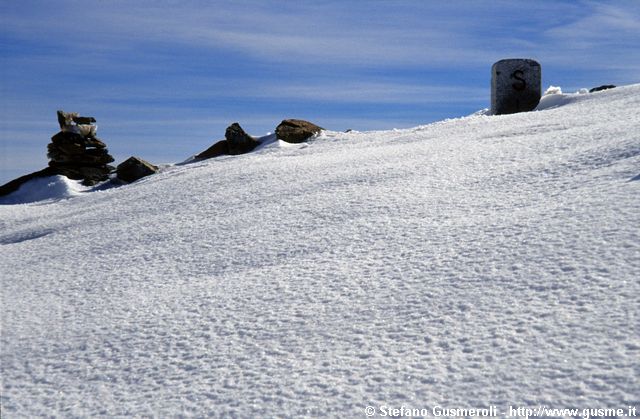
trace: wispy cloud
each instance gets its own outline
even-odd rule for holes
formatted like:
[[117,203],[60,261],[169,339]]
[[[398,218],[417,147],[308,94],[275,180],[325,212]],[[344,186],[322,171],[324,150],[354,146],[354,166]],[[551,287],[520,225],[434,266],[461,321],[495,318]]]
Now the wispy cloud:
[[[24,4],[23,9],[7,7],[0,20],[5,32],[26,39],[47,40],[60,56],[84,58],[84,65],[99,64],[106,58],[139,54],[140,58],[151,56],[181,49],[198,50],[203,54],[231,54],[236,65],[245,57],[247,66],[259,62],[286,65],[324,65],[344,68],[412,66],[426,68],[487,65],[495,58],[515,53],[545,56],[560,64],[574,62],[570,52],[581,51],[591,60],[597,52],[601,57],[617,56],[638,40],[640,15],[638,2],[621,1],[604,4],[589,2],[539,2],[525,6],[521,3],[498,1],[490,4],[466,1],[432,4],[421,2],[369,2],[366,9],[356,2],[182,2],[178,5],[170,2],[87,2],[79,3],[62,1],[50,6]],[[124,66],[133,65],[129,58],[118,64]]]
[[465,103],[484,99],[487,89],[458,86],[447,86],[416,84],[364,82],[353,82],[336,81],[325,84],[288,84],[281,86],[264,88],[253,95],[264,97],[331,102],[351,103],[404,104]]
[[18,14],[2,18],[1,22],[7,31],[22,37],[40,39],[45,35],[63,48],[97,54],[123,51],[135,45],[142,46],[151,42],[180,44],[185,48],[202,48],[242,53],[257,59],[280,63],[321,63],[329,61],[340,61],[340,65],[349,67],[390,65],[394,66],[426,64],[443,66],[458,63],[480,62],[494,46],[481,44],[467,29],[477,26],[478,6],[465,2],[466,12],[444,18],[437,8],[426,8],[418,2],[411,3],[411,7],[395,2],[370,2],[364,11],[361,3],[329,2],[318,4],[307,2],[297,5],[282,3],[271,4],[262,2],[182,4],[178,7],[149,7],[149,3],[126,4],[125,8],[123,3],[95,2],[76,7],[69,3],[61,2],[51,8],[37,8],[29,14],[30,21],[37,20],[38,25],[30,25]]

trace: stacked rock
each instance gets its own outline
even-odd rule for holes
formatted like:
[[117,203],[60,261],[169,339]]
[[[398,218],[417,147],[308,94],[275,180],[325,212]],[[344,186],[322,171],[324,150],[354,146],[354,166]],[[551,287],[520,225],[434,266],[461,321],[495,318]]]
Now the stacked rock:
[[58,174],[76,180],[83,180],[83,184],[89,186],[108,179],[110,173],[116,169],[108,164],[114,161],[113,157],[109,155],[105,143],[96,137],[97,126],[95,124],[96,120],[92,117],[83,117],[75,113],[66,113],[60,110],[57,113],[61,131],[52,137],[52,141],[48,146],[49,166]]

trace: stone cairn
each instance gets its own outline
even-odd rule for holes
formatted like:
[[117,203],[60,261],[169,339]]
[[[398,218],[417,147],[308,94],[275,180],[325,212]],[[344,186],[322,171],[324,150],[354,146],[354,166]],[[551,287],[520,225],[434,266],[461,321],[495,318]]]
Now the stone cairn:
[[82,180],[84,185],[90,186],[108,179],[110,173],[116,169],[108,164],[115,160],[108,152],[106,144],[96,137],[97,126],[95,124],[96,120],[92,117],[83,117],[75,113],[65,113],[59,109],[57,116],[61,131],[52,137],[52,141],[48,146],[49,166],[58,174],[76,180]]

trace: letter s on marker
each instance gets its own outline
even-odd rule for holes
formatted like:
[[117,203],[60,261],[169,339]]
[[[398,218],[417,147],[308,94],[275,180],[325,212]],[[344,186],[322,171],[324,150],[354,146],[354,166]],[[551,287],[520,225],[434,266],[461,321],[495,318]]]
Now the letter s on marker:
[[513,83],[512,82],[512,86],[516,91],[521,91],[525,90],[526,86],[526,82],[525,81],[522,77],[524,76],[524,72],[521,70],[516,70],[511,74],[510,78],[517,80],[517,82]]

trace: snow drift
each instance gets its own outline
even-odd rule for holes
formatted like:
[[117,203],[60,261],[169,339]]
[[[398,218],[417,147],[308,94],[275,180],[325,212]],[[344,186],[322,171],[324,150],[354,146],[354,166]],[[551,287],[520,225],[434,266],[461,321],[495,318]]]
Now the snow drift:
[[69,179],[65,176],[55,175],[56,176],[40,177],[34,178],[21,185],[18,190],[6,196],[0,197],[0,204],[15,204],[36,202],[40,201],[57,200],[76,196],[83,192],[91,190],[91,188],[82,185],[81,182]]
[[640,390],[639,274],[640,270],[640,84],[597,93],[576,95],[543,111],[501,116],[478,115],[403,130],[347,133],[328,132],[308,144],[280,147],[275,143],[251,154],[174,167],[130,185],[37,204],[0,206],[0,263],[2,267],[2,410],[7,416],[85,416],[196,415],[252,417],[363,417],[365,407],[498,407],[502,417],[511,405],[592,408],[638,405]]

